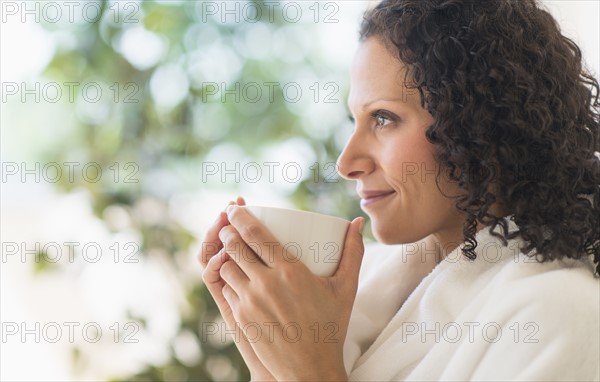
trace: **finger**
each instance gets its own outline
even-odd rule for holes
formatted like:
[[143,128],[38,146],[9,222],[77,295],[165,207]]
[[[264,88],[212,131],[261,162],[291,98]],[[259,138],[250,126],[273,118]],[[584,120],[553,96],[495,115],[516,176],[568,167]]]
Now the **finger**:
[[253,248],[255,252],[268,267],[276,267],[285,266],[285,264],[292,264],[284,258],[282,243],[280,243],[264,225],[245,208],[236,206],[230,206],[226,209],[229,222],[239,233],[242,240]]
[[227,302],[222,293],[223,286],[227,284],[225,282],[221,277],[219,271],[223,263],[228,257],[224,251],[220,251],[217,255],[213,256],[208,263],[202,277],[205,285],[212,296],[222,316],[226,317],[228,312],[231,310]]
[[238,196],[237,200],[237,204],[243,206],[247,205],[246,204],[245,199],[243,197],[239,196]]
[[231,286],[238,296],[248,287],[249,279],[236,262],[230,259],[222,264],[219,272],[221,277],[227,284]]
[[225,283],[221,290],[221,292],[224,298],[227,302],[231,308],[234,315],[235,317],[236,313],[234,312],[238,312],[239,302],[240,301],[239,297],[235,291],[230,285]]
[[[332,277],[338,281],[350,286],[354,289],[358,283],[358,276],[364,253],[364,246],[362,234],[362,230],[364,229],[364,218],[360,217],[353,220],[349,227],[345,238],[343,252],[341,258],[340,263],[336,272]],[[350,283],[346,280],[353,280]]]
[[229,222],[227,218],[227,212],[226,212],[229,207],[229,206],[236,205],[237,202],[232,200],[228,202],[227,206],[223,209],[222,213],[226,214],[225,215],[225,219],[227,220],[227,224],[229,224]]
[[260,251],[259,246],[251,244],[249,246],[242,238],[236,229],[231,225],[223,227],[219,234],[219,238],[224,244],[224,248],[230,257],[244,273],[248,279],[252,279],[256,277],[260,277],[259,273],[265,269],[266,269],[260,258],[254,251]]
[[228,255],[223,248],[208,261],[207,265],[202,275],[203,280],[205,284],[209,287],[209,291],[212,284],[223,282],[220,273],[220,269],[224,262],[230,259]]
[[[209,229],[206,234],[202,244],[202,248],[198,257],[202,267],[206,267],[209,260],[213,255],[223,248],[221,241],[218,238],[218,233],[224,226],[229,224],[227,217],[226,210],[228,206],[236,204],[234,201],[230,201],[224,209],[219,214],[216,220],[213,224]],[[240,199],[238,196],[238,200]]]
[[[211,258],[203,275],[203,279],[207,288],[212,296],[216,304],[221,315],[227,323],[227,325],[234,325],[235,321],[232,308],[226,297],[224,295],[223,291],[227,284],[221,277],[219,271],[225,261],[226,262],[231,261],[228,256],[224,251],[220,251],[219,253]],[[226,288],[226,293],[231,293],[227,290]]]
[[212,256],[214,256],[217,252],[223,248],[222,242],[220,240],[218,236],[219,231],[225,226],[229,223],[227,219],[227,214],[224,212],[220,212],[216,220],[207,232],[204,239],[202,243],[202,247],[198,258],[202,266],[206,267],[208,262]]

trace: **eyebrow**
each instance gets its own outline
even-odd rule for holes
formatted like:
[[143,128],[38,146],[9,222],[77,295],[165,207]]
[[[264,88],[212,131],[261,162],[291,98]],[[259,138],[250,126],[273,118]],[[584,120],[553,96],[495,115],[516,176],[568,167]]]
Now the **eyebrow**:
[[[362,110],[364,110],[366,109],[374,103],[379,102],[389,102],[406,101],[402,98],[390,98],[388,99],[382,98],[378,99],[376,99],[368,102],[362,105]],[[350,113],[350,108],[348,104],[346,104],[346,107]]]

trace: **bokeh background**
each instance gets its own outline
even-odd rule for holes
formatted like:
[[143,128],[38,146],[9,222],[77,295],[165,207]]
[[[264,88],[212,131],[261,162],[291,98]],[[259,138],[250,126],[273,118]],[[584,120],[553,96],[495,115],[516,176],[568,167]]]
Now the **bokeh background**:
[[[249,380],[249,374],[201,280],[201,272],[195,258],[205,231],[230,199],[243,194],[249,203],[306,209],[348,218],[362,215],[352,185],[336,176],[334,163],[352,129],[347,117],[348,67],[355,48],[361,13],[376,2],[364,1],[87,1],[1,1],[1,154],[2,158],[1,221],[2,261],[0,265],[1,380],[69,380]],[[579,43],[590,71],[599,74],[599,6],[597,1],[548,1],[543,2],[561,23],[565,34]]]

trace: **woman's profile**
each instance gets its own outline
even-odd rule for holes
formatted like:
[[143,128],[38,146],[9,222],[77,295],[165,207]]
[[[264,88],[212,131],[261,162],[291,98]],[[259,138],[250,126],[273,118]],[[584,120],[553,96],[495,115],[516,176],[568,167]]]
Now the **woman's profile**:
[[[556,20],[534,0],[384,0],[365,14],[360,33],[360,43],[351,66],[348,105],[355,128],[338,160],[339,175],[354,183],[378,244],[364,249],[362,238],[363,218],[356,218],[349,228],[339,269],[331,278],[316,277],[299,264],[274,264],[227,255],[229,251],[272,241],[269,232],[240,207],[246,202],[240,198],[221,213],[204,240],[218,244],[202,252],[203,278],[229,327],[249,328],[249,323],[264,326],[266,335],[252,342],[243,334],[236,343],[255,380],[477,380],[600,380],[600,151],[599,83],[585,68],[579,46],[562,34]],[[303,334],[298,341],[288,341],[277,327],[293,321]],[[312,334],[331,323],[337,336],[330,342]]]

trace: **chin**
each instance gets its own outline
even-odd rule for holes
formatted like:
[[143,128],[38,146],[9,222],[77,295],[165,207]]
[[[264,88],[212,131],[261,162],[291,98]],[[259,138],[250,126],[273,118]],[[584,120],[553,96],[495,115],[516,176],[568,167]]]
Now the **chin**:
[[407,232],[398,228],[400,226],[397,224],[383,224],[372,219],[372,231],[373,235],[377,241],[383,244],[389,245],[404,244],[412,243],[417,241],[423,238],[418,237],[414,237],[414,232]]
[[399,233],[391,227],[391,225],[382,224],[372,219],[372,231],[373,235],[377,241],[383,244],[391,245],[396,244],[401,244],[401,240],[399,237]]

